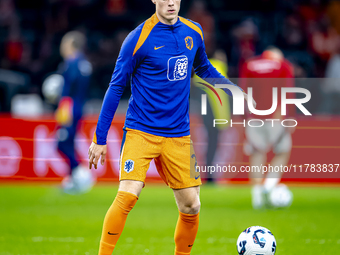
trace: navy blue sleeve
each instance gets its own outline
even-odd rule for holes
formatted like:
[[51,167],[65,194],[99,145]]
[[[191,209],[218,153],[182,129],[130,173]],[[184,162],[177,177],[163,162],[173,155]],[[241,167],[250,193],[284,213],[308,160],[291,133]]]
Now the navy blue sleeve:
[[[212,85],[215,86],[215,84],[230,84],[235,86],[238,87],[237,85],[233,83],[228,79],[218,72],[214,66],[210,63],[206,54],[205,48],[204,41],[200,41],[202,42],[200,46],[197,51],[194,61],[193,65],[195,72],[198,76]],[[223,89],[227,94],[231,96],[231,92],[227,89]],[[240,87],[238,88],[243,91]]]
[[130,83],[131,76],[137,64],[140,55],[138,51],[137,54],[133,55],[133,52],[136,45],[139,37],[140,31],[136,29],[129,34],[122,45],[110,83],[105,95],[101,111],[99,117],[96,130],[93,141],[100,145],[106,145],[107,135],[113,118],[126,85]]
[[77,78],[77,72],[78,72],[77,68],[76,61],[67,60],[65,63],[65,69],[62,75],[63,75],[64,79],[64,83],[62,92],[61,97],[69,97],[71,92],[71,86],[73,86]]

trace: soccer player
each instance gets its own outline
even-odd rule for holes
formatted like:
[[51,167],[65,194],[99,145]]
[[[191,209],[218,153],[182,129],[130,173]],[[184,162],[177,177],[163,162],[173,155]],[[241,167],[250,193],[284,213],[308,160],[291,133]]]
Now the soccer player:
[[202,78],[212,78],[212,84],[219,78],[223,83],[232,84],[229,80],[225,78],[211,65],[206,56],[202,30],[199,24],[178,16],[181,0],[152,0],[156,7],[156,13],[130,33],[123,43],[110,84],[104,99],[93,141],[89,149],[89,167],[96,167],[99,161],[104,164],[107,148],[106,144],[107,134],[109,129],[120,98],[126,85],[131,84],[132,95],[130,99],[125,121],[120,160],[120,181],[118,193],[113,203],[105,216],[99,250],[99,255],[107,255],[111,254],[123,230],[127,216],[136,203],[143,187],[150,161],[154,159],[158,172],[167,185],[173,189],[179,212],[179,216],[175,232],[175,255],[182,255],[190,254],[198,229],[200,204],[199,195],[199,186],[201,182],[198,172],[194,178],[190,178],[190,164],[193,168],[195,161],[195,156],[191,151],[192,143],[190,139],[189,118],[189,96],[191,71],[193,66],[196,74]]
[[85,36],[81,33],[77,31],[71,31],[63,36],[60,47],[60,52],[64,60],[64,62],[62,74],[64,78],[64,84],[61,97],[56,112],[56,119],[60,127],[57,132],[58,144],[58,149],[67,157],[70,168],[70,173],[63,181],[62,185],[66,193],[74,194],[88,191],[94,183],[94,178],[90,170],[80,165],[76,158],[74,141],[79,121],[82,116],[82,110],[85,100],[90,78],[92,71],[92,66],[86,59],[83,53],[83,49],[85,44]]
[[[272,149],[275,155],[270,164],[272,166],[285,166],[288,162],[292,146],[291,132],[294,132],[294,128],[286,128],[282,126],[278,120],[282,120],[281,111],[281,98],[279,93],[283,87],[290,87],[294,86],[293,75],[293,67],[291,63],[285,59],[280,49],[271,46],[259,56],[246,61],[241,70],[240,75],[241,80],[240,85],[245,91],[247,87],[253,87],[253,98],[258,102],[257,107],[258,110],[267,110],[271,108],[272,102],[272,91],[275,86],[278,91],[278,107],[274,113],[266,116],[258,116],[250,115],[250,117],[263,120],[268,119],[276,119],[276,121],[264,121],[263,127],[254,127],[246,126],[246,142],[244,146],[244,151],[246,155],[250,156],[250,165],[259,167],[265,165],[267,160],[267,153]],[[250,175],[253,184],[252,193],[252,204],[255,209],[261,208],[267,204],[266,198],[274,188],[280,181],[283,173],[268,173],[265,180],[263,182],[263,175],[259,172],[251,172]],[[295,109],[293,105],[288,105],[288,115],[290,119],[295,115]]]

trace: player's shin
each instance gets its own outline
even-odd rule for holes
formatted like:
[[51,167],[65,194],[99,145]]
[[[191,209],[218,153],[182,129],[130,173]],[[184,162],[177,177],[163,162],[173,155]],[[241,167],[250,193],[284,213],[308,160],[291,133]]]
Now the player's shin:
[[119,191],[113,203],[107,212],[104,221],[101,239],[100,242],[100,246],[98,255],[111,255],[116,244],[124,228],[125,224],[128,214],[132,209],[138,200],[137,196],[131,193],[123,191]]
[[179,216],[178,221],[176,227],[174,239],[175,239],[175,255],[189,255],[191,251],[193,244],[195,240],[198,229],[199,221],[199,213],[195,214],[185,214],[181,212],[179,212]]

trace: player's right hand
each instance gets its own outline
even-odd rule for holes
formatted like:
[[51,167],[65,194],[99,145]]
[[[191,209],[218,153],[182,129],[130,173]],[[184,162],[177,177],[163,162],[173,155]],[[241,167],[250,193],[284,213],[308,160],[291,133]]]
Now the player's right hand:
[[93,164],[94,166],[94,168],[97,169],[97,165],[100,158],[101,165],[104,165],[105,159],[107,152],[107,145],[99,145],[93,142],[92,142],[88,152],[89,158],[89,169],[93,168],[92,167]]

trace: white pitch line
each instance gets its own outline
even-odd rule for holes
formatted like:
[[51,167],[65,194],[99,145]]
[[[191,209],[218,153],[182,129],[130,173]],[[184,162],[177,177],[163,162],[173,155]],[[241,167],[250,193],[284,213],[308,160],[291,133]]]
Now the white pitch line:
[[35,242],[62,242],[73,243],[77,243],[84,242],[85,241],[84,237],[46,237],[38,236],[36,237],[32,237],[32,241]]

